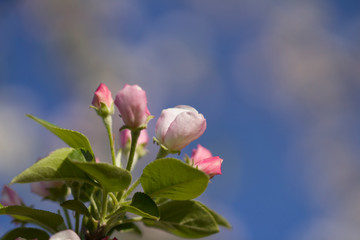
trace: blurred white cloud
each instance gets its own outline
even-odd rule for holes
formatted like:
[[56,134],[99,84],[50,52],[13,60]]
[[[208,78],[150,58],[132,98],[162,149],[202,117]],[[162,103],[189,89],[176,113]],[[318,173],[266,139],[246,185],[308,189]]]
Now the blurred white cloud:
[[[360,186],[359,172],[359,148],[353,141],[349,127],[353,119],[359,119],[352,96],[354,92],[353,85],[355,80],[357,86],[360,81],[353,78],[359,74],[359,45],[352,45],[349,49],[349,40],[343,35],[338,34],[331,19],[332,9],[324,1],[294,1],[277,6],[274,11],[270,12],[262,31],[254,41],[248,44],[246,50],[240,49],[234,67],[235,75],[240,77],[243,69],[249,67],[251,73],[246,81],[238,80],[239,91],[254,99],[259,104],[267,103],[264,108],[274,109],[297,128],[298,141],[295,145],[290,157],[300,162],[291,161],[294,171],[302,170],[306,184],[312,197],[314,207],[318,208],[319,214],[315,214],[309,225],[299,230],[303,234],[293,239],[355,239],[360,235],[360,230],[354,226],[360,222],[360,216],[351,213],[360,206],[357,193]],[[352,51],[357,48],[357,52]]]
[[1,163],[7,168],[2,168],[1,175],[2,181],[8,182],[17,174],[19,169],[25,168],[25,166],[30,165],[37,159],[35,158],[38,145],[33,140],[36,136],[36,132],[34,128],[32,128],[31,121],[24,116],[31,109],[37,112],[37,96],[30,90],[20,86],[3,85],[0,91],[0,141]]
[[[317,210],[310,222],[294,233],[296,240],[329,239],[356,239],[360,232],[356,226],[360,221],[358,212],[360,208],[359,193],[360,185],[358,147],[353,141],[349,122],[359,120],[357,104],[353,102],[353,95],[359,93],[360,57],[359,40],[360,18],[348,22],[341,29],[335,28],[332,17],[333,9],[326,1],[293,1],[280,3],[276,1],[199,0],[185,2],[190,9],[174,11],[158,17],[156,21],[150,22],[140,1],[112,1],[99,5],[92,1],[85,5],[72,1],[52,1],[38,0],[22,3],[21,9],[31,37],[44,44],[54,56],[64,62],[65,69],[70,77],[63,82],[76,89],[62,105],[51,113],[41,116],[59,125],[81,131],[88,135],[95,148],[95,153],[102,159],[109,159],[106,150],[106,141],[97,137],[106,133],[100,128],[94,128],[100,121],[92,110],[86,108],[90,103],[93,91],[100,82],[104,82],[112,89],[120,89],[124,83],[140,84],[147,91],[151,110],[158,113],[173,98],[185,99],[205,88],[217,89],[213,98],[220,99],[226,95],[214,54],[216,48],[215,35],[225,32],[236,39],[245,38],[236,44],[235,58],[230,61],[240,96],[248,102],[254,102],[274,111],[292,124],[298,140],[289,154],[289,165],[295,165],[293,172],[301,170],[313,208]],[[1,177],[8,180],[19,170],[29,165],[39,156],[39,147],[32,139],[38,139],[32,122],[23,116],[30,109],[36,113],[41,113],[37,108],[36,96],[27,90],[20,93],[18,87],[10,91],[1,89],[0,118],[0,150],[9,170]],[[136,41],[130,43],[120,35],[129,21],[140,29]],[[252,238],[240,216],[232,216],[224,206],[221,211],[226,212],[234,226],[243,230],[243,239]],[[41,151],[50,151],[59,146],[59,141],[49,133],[43,136],[47,145]],[[150,231],[148,235],[155,239],[174,239],[167,234]],[[12,95],[30,95],[34,102],[13,101]],[[251,23],[253,28],[251,37],[243,37],[240,32]],[[235,234],[226,232],[209,239],[225,236],[229,239]],[[111,22],[118,22],[117,28],[108,28]],[[146,23],[149,29],[140,28]],[[22,151],[17,150],[22,145]]]

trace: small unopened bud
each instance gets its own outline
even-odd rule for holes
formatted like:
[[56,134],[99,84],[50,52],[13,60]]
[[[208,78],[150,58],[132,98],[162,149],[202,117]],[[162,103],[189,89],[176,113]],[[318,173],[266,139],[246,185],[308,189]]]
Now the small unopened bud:
[[134,129],[141,128],[146,128],[148,122],[152,117],[148,109],[147,105],[147,101],[146,92],[137,85],[128,85],[126,84],[123,89],[118,92],[115,98],[115,104],[119,111],[126,128]]
[[210,151],[199,144],[197,149],[193,149],[190,163],[210,176],[210,178],[215,177],[213,176],[221,174],[221,165],[223,161],[224,160],[217,156],[212,156],[211,152]]
[[114,101],[111,93],[107,86],[105,84],[101,83],[94,93],[94,96],[92,102],[93,107],[97,112],[100,116],[104,116],[112,115],[114,112]]

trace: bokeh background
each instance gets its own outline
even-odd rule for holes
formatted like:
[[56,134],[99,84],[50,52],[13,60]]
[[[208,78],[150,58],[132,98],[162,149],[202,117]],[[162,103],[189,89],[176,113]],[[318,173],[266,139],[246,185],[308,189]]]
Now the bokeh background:
[[[214,177],[200,200],[226,217],[234,225],[232,230],[221,229],[221,232],[206,239],[263,240],[324,240],[331,239],[354,240],[360,237],[360,1],[310,0],[289,1],[275,0],[178,0],[132,1],[1,0],[0,8],[0,185],[8,184],[12,178],[41,157],[65,144],[23,115],[30,113],[61,126],[80,131],[88,136],[98,157],[103,161],[109,160],[106,134],[97,115],[89,107],[94,91],[101,81],[108,85],[114,95],[125,83],[138,84],[147,91],[150,112],[158,118],[162,109],[182,104],[193,106],[206,116],[208,127],[203,136],[183,150],[182,155],[187,154],[199,143],[224,159],[223,175]],[[55,207],[30,194],[29,185],[13,185],[27,204],[43,209]],[[138,164],[135,174],[139,176],[143,167],[154,158],[157,147],[150,143],[151,153]],[[170,235],[155,230],[146,230],[147,239],[178,239]],[[9,216],[0,216],[0,236],[12,227]],[[156,119],[149,124],[149,133],[153,136]],[[121,125],[120,117],[115,120],[116,129]],[[130,234],[126,239],[138,239]]]

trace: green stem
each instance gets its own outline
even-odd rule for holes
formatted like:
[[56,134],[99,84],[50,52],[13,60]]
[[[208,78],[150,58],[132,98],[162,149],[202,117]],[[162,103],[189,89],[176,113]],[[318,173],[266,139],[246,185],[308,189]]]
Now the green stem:
[[91,194],[90,199],[89,197],[91,204],[91,205],[94,209],[94,212],[97,214],[96,218],[99,219],[100,218],[98,209],[95,201],[93,197],[93,194]]
[[62,208],[64,213],[68,226],[69,229],[72,229],[72,226],[70,217],[67,209],[63,207]]
[[121,169],[122,167],[122,162],[121,164],[122,154],[122,149],[119,149],[117,153],[116,154],[115,160],[116,158],[115,163],[116,161],[116,166],[120,167]]
[[169,151],[160,146],[160,148],[157,154],[156,159],[158,159],[166,157],[168,155]]
[[127,200],[126,199],[131,193],[140,183],[140,178],[136,180],[132,185],[125,193],[122,197],[122,199],[123,199]]
[[108,194],[104,189],[103,194],[102,207],[101,218],[100,223],[103,223],[106,217],[107,211],[108,198]]
[[120,224],[127,223],[138,222],[143,220],[143,217],[133,217],[135,218],[126,219],[119,221]]
[[138,139],[140,134],[140,130],[131,130],[131,137],[132,137],[131,141],[131,145],[130,152],[126,169],[129,171],[131,171],[132,166],[135,153],[137,142]]
[[104,116],[103,120],[105,127],[106,128],[109,140],[111,153],[112,157],[112,162],[114,166],[116,166],[116,162],[115,151],[114,142],[112,132],[112,119],[111,115],[109,115],[105,117]]
[[118,201],[116,197],[113,193],[110,192],[109,195],[110,196],[112,200],[114,205],[118,205]]
[[[79,200],[80,196],[80,183],[76,182],[73,182],[72,187],[72,195],[73,193],[74,200]],[[80,214],[77,212],[75,212],[75,231],[78,235],[79,233],[80,218]]]

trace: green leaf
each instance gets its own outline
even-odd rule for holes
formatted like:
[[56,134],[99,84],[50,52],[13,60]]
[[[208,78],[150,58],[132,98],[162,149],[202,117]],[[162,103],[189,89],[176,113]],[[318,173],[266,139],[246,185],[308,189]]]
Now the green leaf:
[[165,158],[163,159],[158,159],[146,166],[141,177],[141,183],[145,193],[153,197],[159,197],[168,198],[174,200],[187,200],[195,198],[205,191],[209,181],[209,177],[203,172],[186,164],[179,160],[174,158]]
[[60,215],[50,212],[42,210],[35,209],[24,206],[6,206],[8,207],[4,207],[0,208],[0,215],[4,215],[4,214],[13,216],[23,221],[33,223],[45,228],[51,232],[55,233],[57,232],[65,229],[65,225],[63,219]]
[[162,205],[159,207],[160,215],[160,220],[156,221],[148,219],[143,220],[147,226],[161,229],[174,234],[181,237],[190,238],[200,238],[205,237],[218,232],[219,231],[218,226],[213,217],[199,202],[191,200],[186,201],[171,201]]
[[110,231],[106,234],[111,235],[116,231],[116,233],[125,232],[132,232],[140,236],[142,235],[142,233],[140,229],[136,224],[132,223],[124,223],[117,225],[110,230]]
[[119,192],[125,190],[130,185],[131,181],[131,176],[130,172],[124,169],[105,163],[80,162],[72,161],[73,164],[99,182],[102,187],[108,192]]
[[29,228],[21,227],[12,230],[6,233],[1,239],[2,240],[13,240],[18,238],[19,237],[27,239],[47,240],[49,239],[49,235],[45,232],[42,230],[34,228]]
[[216,212],[210,209],[205,205],[199,202],[198,202],[201,206],[205,208],[214,218],[217,224],[219,225],[227,228],[230,229],[232,228],[231,224],[222,216]]
[[89,150],[93,156],[93,152],[89,141],[87,137],[81,133],[76,131],[71,130],[62,128],[46,121],[29,114],[25,115],[32,119],[44,127],[57,136],[62,140],[68,145],[73,148],[83,148]]
[[59,204],[63,207],[72,210],[88,217],[91,218],[91,215],[89,211],[85,205],[80,201],[76,200],[69,200]]
[[73,153],[80,151],[72,148],[62,148],[55,151],[51,153],[46,157],[40,160],[28,168],[13,179],[10,183],[26,183],[44,181],[65,180],[85,182],[96,185],[93,180],[89,178],[85,172],[75,166],[72,161],[68,160],[68,155],[77,155]]
[[131,204],[127,206],[124,206],[124,210],[128,212],[130,212],[143,217],[154,219],[159,219],[159,211],[154,201],[147,195],[144,193],[138,192],[133,196]]

